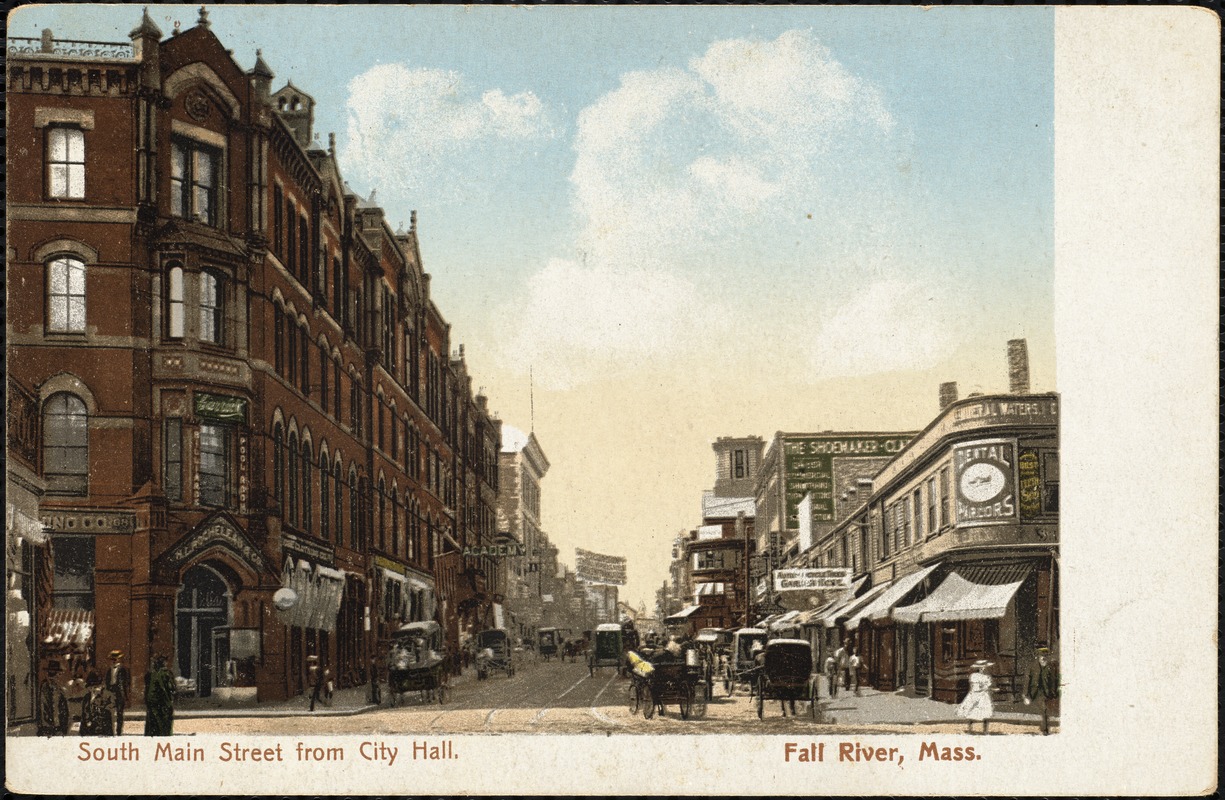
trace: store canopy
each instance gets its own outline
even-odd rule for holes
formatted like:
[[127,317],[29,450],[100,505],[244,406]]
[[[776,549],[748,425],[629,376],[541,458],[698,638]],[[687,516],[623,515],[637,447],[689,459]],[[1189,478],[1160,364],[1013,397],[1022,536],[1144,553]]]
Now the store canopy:
[[698,605],[692,605],[666,618],[664,623],[678,622],[685,621],[692,615],[699,610],[700,606]]
[[888,617],[891,609],[916,587],[940,565],[936,564],[900,578],[892,582],[888,589],[880,594],[875,600],[863,607],[847,621],[845,627],[849,630],[857,629],[860,622],[866,619],[876,620]]
[[1024,578],[1010,583],[991,585],[975,583],[967,580],[956,572],[952,572],[926,599],[914,604],[897,608],[893,612],[893,619],[907,623],[999,618],[1005,615],[1008,604],[1024,581]]
[[820,620],[824,613],[850,602],[866,581],[868,577],[864,576],[858,579],[848,588],[843,591],[833,599],[817,608],[802,612],[796,619],[796,625],[814,625],[823,624]]
[[823,613],[819,619],[826,629],[836,627],[837,621],[851,616],[884,592],[892,583],[886,582],[878,586],[874,586],[861,596],[853,599],[839,606],[833,608]]
[[801,612],[792,610],[780,615],[770,623],[770,630],[778,630],[794,628],[799,624],[796,621]]
[[87,650],[93,636],[94,626],[94,612],[90,610],[74,609],[52,609],[47,619],[46,630],[42,639],[42,648],[44,652],[65,651],[81,652]]

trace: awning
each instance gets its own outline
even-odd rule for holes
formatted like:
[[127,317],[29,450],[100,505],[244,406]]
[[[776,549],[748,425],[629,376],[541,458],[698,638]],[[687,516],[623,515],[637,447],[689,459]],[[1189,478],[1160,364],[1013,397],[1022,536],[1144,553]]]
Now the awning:
[[936,564],[905,576],[892,582],[888,589],[882,593],[873,601],[859,610],[844,624],[848,630],[856,629],[861,621],[867,619],[875,620],[888,617],[890,610],[940,565]]
[[695,596],[721,594],[725,594],[725,587],[723,582],[706,582],[697,584],[695,590]]
[[1007,606],[1023,582],[1024,578],[1010,583],[990,585],[968,581],[956,572],[952,572],[928,597],[917,603],[893,610],[893,619],[910,623],[956,620],[1001,618],[1006,612]]
[[295,565],[293,559],[287,558],[282,571],[282,585],[293,590],[299,599],[291,608],[278,612],[281,621],[289,626],[328,631],[334,631],[345,587],[346,575],[343,571],[321,565],[315,565],[313,569],[309,562],[300,559]]
[[89,610],[73,609],[52,609],[47,619],[46,631],[42,638],[42,650],[47,651],[63,650],[84,651],[93,637],[94,625],[94,612]]
[[379,570],[384,577],[402,584],[408,584],[408,579],[403,574],[384,568],[380,567]]
[[49,537],[40,521],[16,508],[12,503],[6,503],[6,526],[8,533],[14,536],[23,538],[40,545],[48,541]]
[[780,615],[770,625],[771,630],[779,630],[785,628],[792,628],[799,624],[794,621],[799,617],[800,612],[793,610]]
[[846,603],[823,613],[820,618],[825,628],[834,628],[837,624],[837,620],[849,617],[880,595],[890,586],[892,582],[887,582],[869,589],[864,595],[853,599]]
[[850,587],[844,590],[832,600],[816,608],[801,612],[795,622],[800,625],[811,625],[824,624],[819,621],[821,616],[826,612],[851,601],[866,581],[868,577],[864,576],[855,581]]
[[675,614],[670,616],[665,619],[665,623],[677,621],[684,621],[700,609],[700,605],[692,605]]

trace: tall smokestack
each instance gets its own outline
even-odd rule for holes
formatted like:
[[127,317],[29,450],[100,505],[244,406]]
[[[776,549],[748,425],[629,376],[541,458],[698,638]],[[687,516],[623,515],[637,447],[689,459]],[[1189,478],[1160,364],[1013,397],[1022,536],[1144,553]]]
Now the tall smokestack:
[[1014,339],[1007,342],[1007,355],[1010,389],[1010,394],[1028,394],[1030,390],[1029,365],[1028,360],[1027,343],[1025,339]]
[[958,391],[956,382],[942,382],[939,387],[939,407],[942,412],[945,409],[950,405],[958,400]]

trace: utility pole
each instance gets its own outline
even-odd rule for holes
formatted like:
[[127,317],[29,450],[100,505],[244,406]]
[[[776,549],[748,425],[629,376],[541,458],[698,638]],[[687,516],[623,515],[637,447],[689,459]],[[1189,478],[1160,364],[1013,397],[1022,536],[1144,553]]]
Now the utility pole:
[[750,610],[751,606],[750,591],[750,554],[748,538],[746,533],[745,512],[742,510],[738,512],[735,527],[736,535],[742,540],[744,583],[744,591],[743,595],[744,607],[743,627],[750,626]]

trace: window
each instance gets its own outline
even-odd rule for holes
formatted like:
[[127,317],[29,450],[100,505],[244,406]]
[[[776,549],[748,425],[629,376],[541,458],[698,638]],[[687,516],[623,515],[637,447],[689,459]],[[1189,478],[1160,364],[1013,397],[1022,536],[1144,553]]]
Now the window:
[[309,397],[311,392],[310,371],[310,337],[308,328],[302,327],[297,330],[300,337],[299,355],[300,353],[300,376],[299,389],[304,396]]
[[43,431],[43,473],[47,483],[47,493],[54,494],[85,495],[88,491],[89,472],[88,463],[88,420],[86,408],[82,400],[74,395],[60,392],[49,398],[44,406]]
[[386,510],[386,500],[387,498],[385,481],[380,477],[377,488],[377,509],[378,517],[376,522],[377,530],[378,544],[379,550],[387,551],[386,532],[386,525],[387,519]]
[[393,484],[391,499],[392,514],[391,519],[391,546],[392,554],[398,556],[400,552],[400,544],[401,540],[398,486]]
[[167,335],[171,338],[180,338],[184,337],[185,321],[184,272],[181,266],[174,266],[169,270],[168,277],[167,306]]
[[313,463],[313,457],[310,442],[303,441],[301,450],[302,480],[302,529],[308,532],[312,531],[313,521],[313,503],[312,492],[313,482],[311,474]]
[[274,426],[273,443],[273,493],[282,514],[285,512],[285,487],[284,436],[282,426],[278,423]]
[[201,424],[200,430],[199,475],[199,501],[201,505],[216,507],[225,507],[228,502],[230,450],[230,439],[228,426],[216,424]]
[[739,479],[746,477],[745,462],[745,451],[741,449],[734,450],[734,478]]
[[334,495],[333,511],[335,518],[335,539],[337,544],[343,544],[343,483],[341,479],[341,469],[338,461],[332,468],[332,487]]
[[274,368],[278,375],[285,375],[286,323],[285,314],[279,305],[274,307]]
[[385,450],[385,441],[384,437],[385,423],[385,409],[386,405],[384,397],[380,394],[377,399],[377,433],[376,438],[378,450]]
[[908,546],[910,543],[910,523],[911,517],[910,500],[908,497],[903,499],[898,509],[901,532],[901,546]]
[[942,528],[949,526],[952,522],[949,512],[949,468],[946,466],[940,469],[939,478],[940,510],[940,524]]
[[287,199],[285,204],[286,232],[287,240],[285,250],[285,265],[288,272],[296,277],[297,273],[296,257],[297,259],[296,228],[295,221],[297,216],[294,204]]
[[295,433],[289,433],[288,446],[286,455],[287,463],[287,475],[288,521],[296,526],[298,522],[298,459],[297,455],[298,441]]
[[341,407],[341,369],[339,361],[334,361],[332,365],[333,375],[333,415],[335,419],[340,420],[342,412]]
[[167,418],[164,423],[163,442],[163,487],[166,499],[170,501],[182,501],[182,418]]
[[693,558],[694,566],[694,570],[725,569],[725,559],[723,550],[706,550],[695,552]]
[[309,277],[312,273],[310,265],[310,247],[307,222],[305,218],[299,217],[299,246],[300,250],[299,255],[299,278],[304,286],[308,285]]
[[1059,456],[1057,451],[1048,451],[1043,453],[1043,473],[1042,512],[1050,514],[1059,513]]
[[95,540],[92,536],[77,536],[56,534],[52,538],[53,579],[52,584],[52,608],[59,609],[84,610],[89,611],[94,610]]
[[224,345],[224,317],[225,313],[223,279],[211,271],[200,272],[200,341]]
[[390,435],[390,454],[393,461],[398,460],[399,446],[399,429],[396,405],[393,403],[391,407],[390,418],[390,424],[391,428]]
[[349,496],[349,520],[350,546],[354,549],[359,549],[359,537],[358,508],[359,504],[358,493],[358,485],[355,471],[351,469],[349,473],[349,480],[348,484]]
[[929,535],[938,533],[937,502],[936,477],[929,478],[927,483],[928,501],[928,531]]
[[328,352],[326,345],[321,344],[319,348],[320,399],[319,402],[325,413],[328,411],[329,403],[329,377],[331,370]]
[[299,336],[297,331],[296,322],[292,317],[288,317],[285,335],[287,346],[286,365],[287,369],[285,376],[292,386],[297,380],[299,358],[298,351]]
[[283,261],[284,256],[283,249],[284,224],[283,199],[283,193],[280,185],[274,186],[272,207],[273,215],[272,248],[274,253]]
[[84,262],[71,257],[60,257],[48,263],[48,330],[56,332],[85,333],[85,305],[86,291]]
[[321,449],[319,461],[320,487],[320,535],[324,540],[328,540],[330,535],[330,505],[329,468],[326,451]]
[[195,142],[177,138],[172,145],[171,202],[173,215],[213,225],[217,225],[217,180],[219,176],[219,152]]
[[85,176],[84,135],[81,129],[70,127],[49,127],[47,131],[46,145],[47,183],[48,196],[52,198],[73,199],[83,199],[85,195]]
[[914,537],[916,542],[922,541],[923,533],[923,511],[921,489],[917,487],[913,493],[913,505]]

